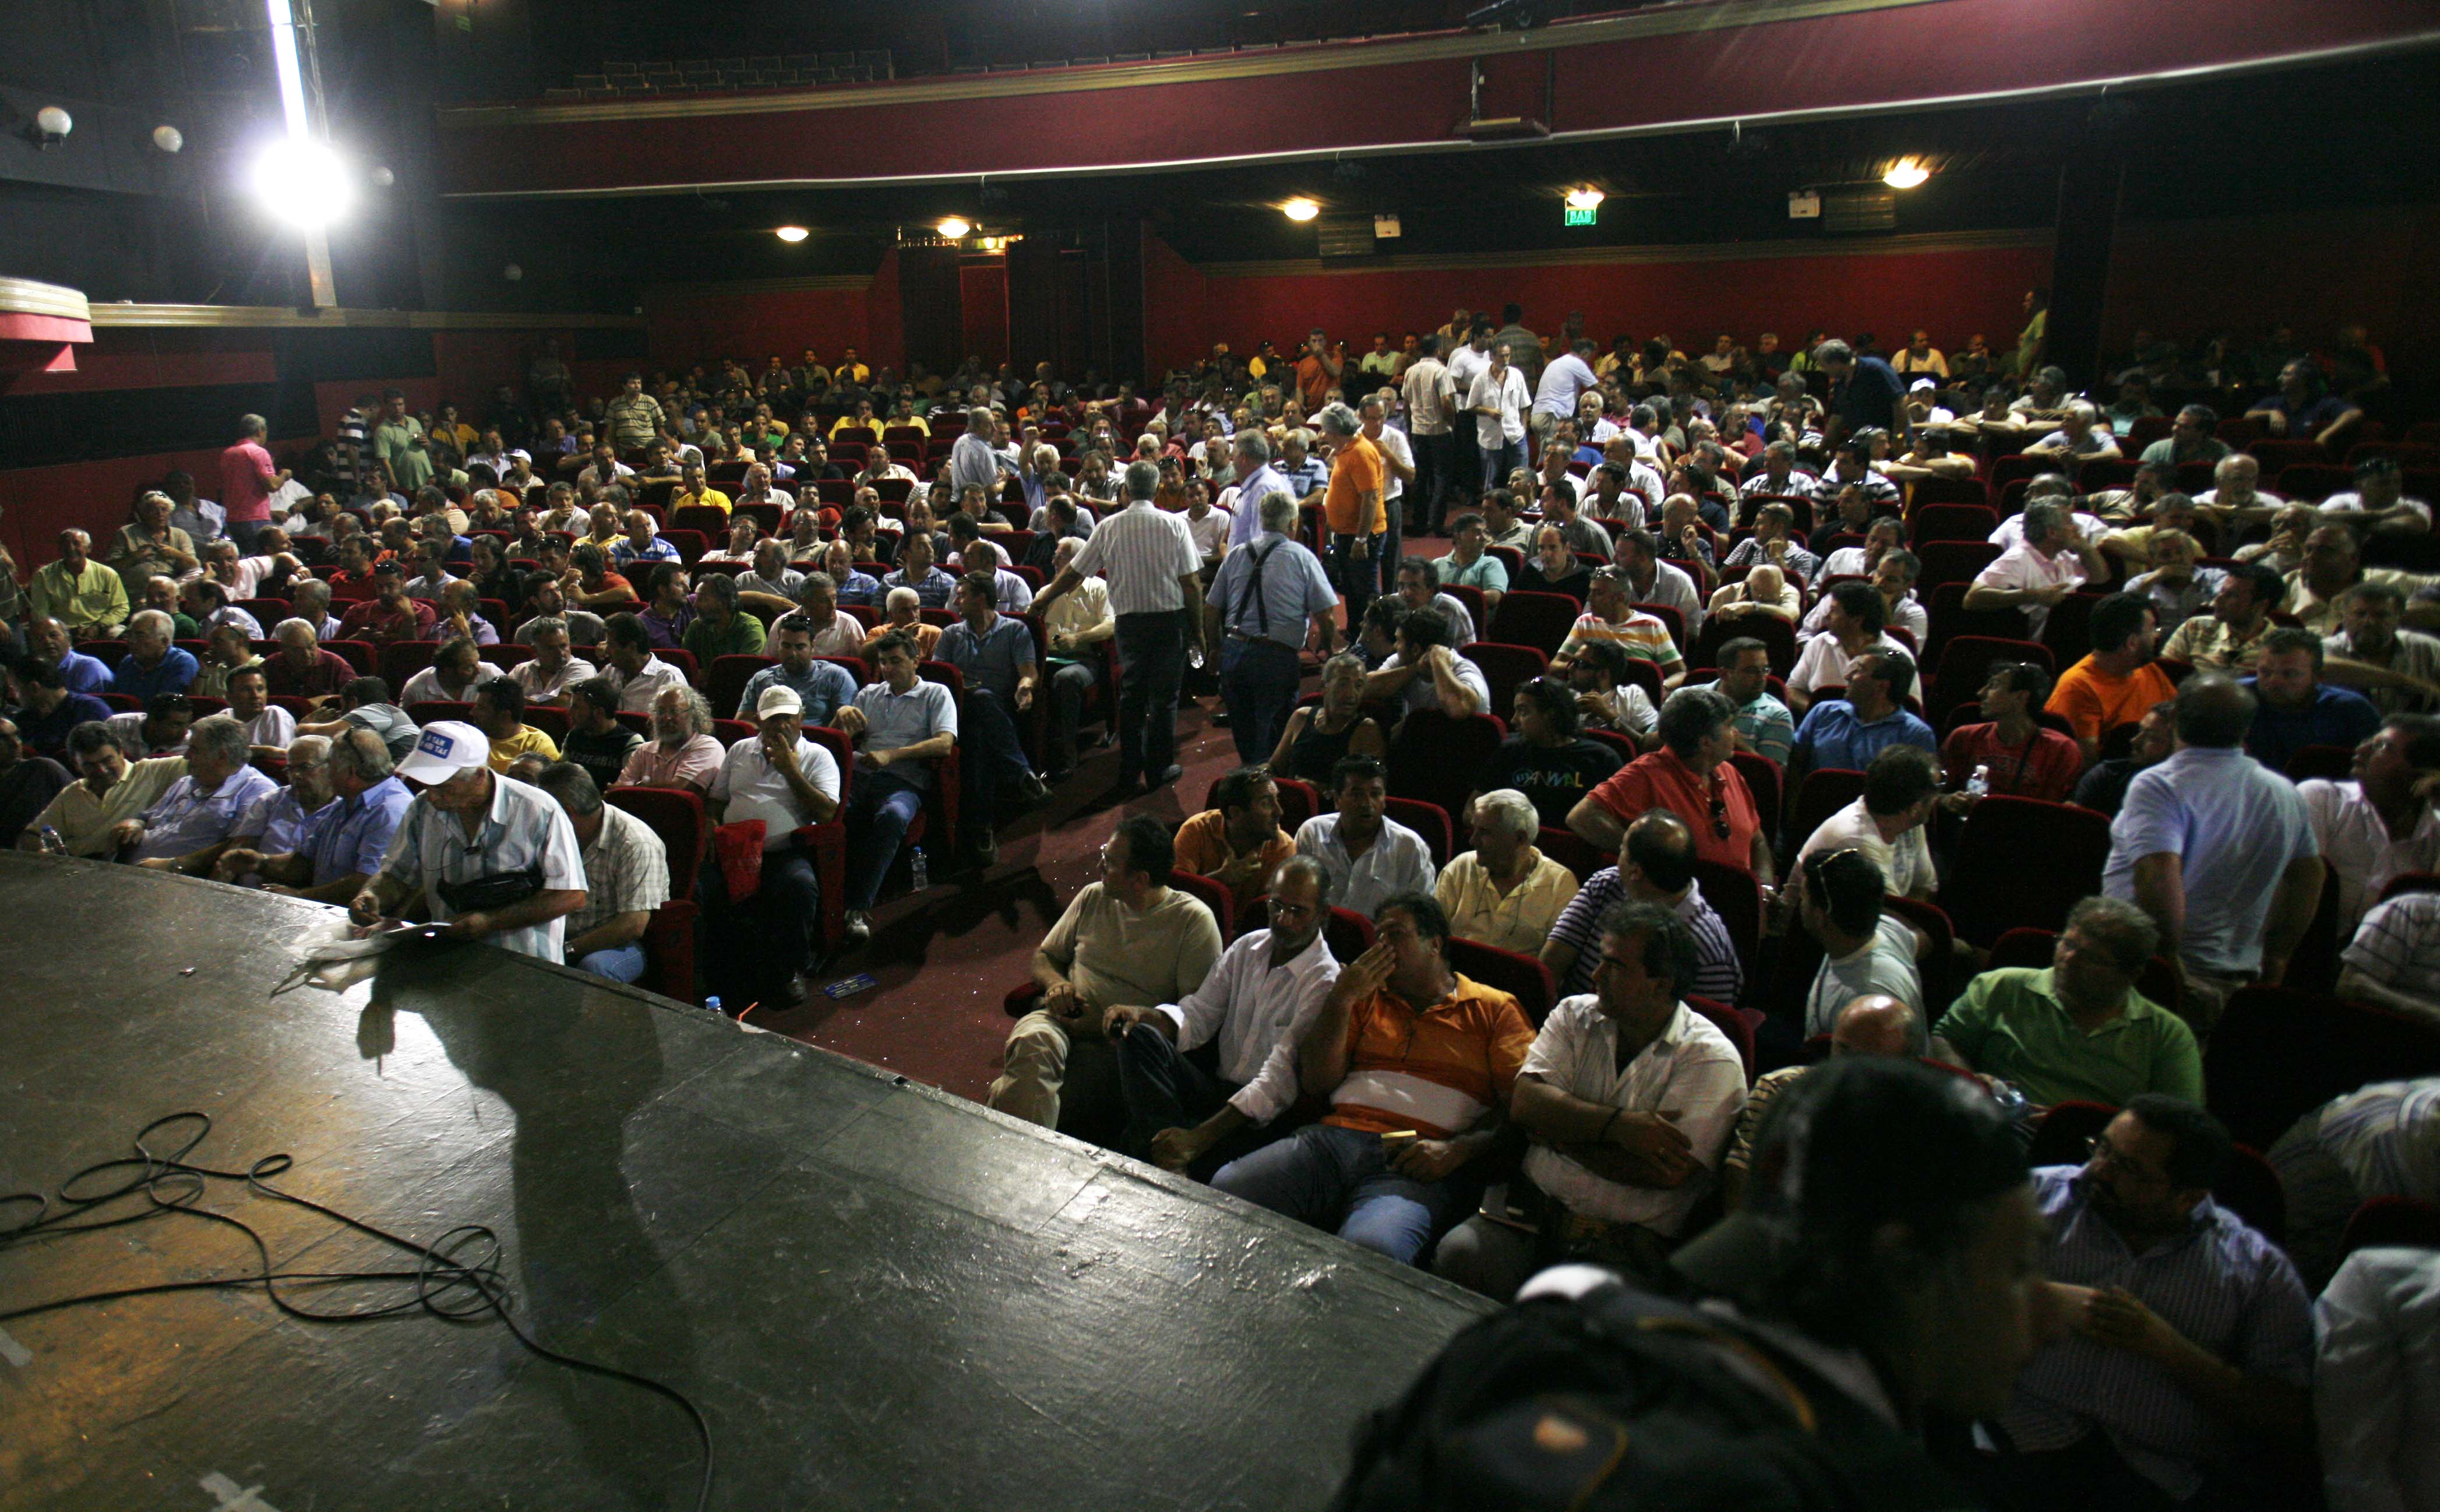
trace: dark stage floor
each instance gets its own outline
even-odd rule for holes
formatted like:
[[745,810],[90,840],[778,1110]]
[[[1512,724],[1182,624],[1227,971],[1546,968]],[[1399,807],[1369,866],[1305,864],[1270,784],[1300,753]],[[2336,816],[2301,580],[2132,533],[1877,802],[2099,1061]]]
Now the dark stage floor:
[[[1343,1467],[1351,1428],[1485,1305],[1430,1280],[1172,1178],[786,1038],[486,949],[401,963],[375,985],[269,997],[318,909],[183,879],[6,854],[0,876],[0,1192],[52,1191],[76,1169],[121,1154],[144,1123],[189,1108],[216,1121],[193,1163],[235,1171],[282,1150],[296,1163],[274,1183],[427,1244],[460,1223],[497,1230],[518,1319],[547,1345],[667,1381],[704,1411],[717,1442],[717,1507],[1286,1508],[1319,1506]],[[0,1335],[0,1508],[676,1507],[691,1505],[700,1462],[692,1428],[672,1402],[535,1359],[495,1321],[454,1324],[421,1313],[334,1326],[283,1318],[256,1287],[139,1297],[15,1320]],[[0,1313],[71,1294],[242,1273],[258,1263],[242,1233],[188,1215],[0,1247]],[[414,1269],[411,1260],[329,1219],[216,1180],[200,1204],[253,1224],[286,1271]],[[287,1293],[317,1309],[401,1299],[396,1287]]]

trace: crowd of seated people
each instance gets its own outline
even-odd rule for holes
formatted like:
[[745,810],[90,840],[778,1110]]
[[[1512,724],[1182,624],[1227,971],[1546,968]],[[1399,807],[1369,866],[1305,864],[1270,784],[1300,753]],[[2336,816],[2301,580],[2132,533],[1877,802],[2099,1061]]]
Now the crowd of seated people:
[[[2440,1202],[2427,1065],[2296,1109],[2271,1158],[2290,1221],[2215,1197],[2234,1159],[2206,1063],[2282,987],[2440,1039],[2440,557],[2428,549],[2440,443],[2405,426],[2360,332],[2323,352],[2144,341],[2083,393],[2044,358],[2038,308],[2017,350],[1728,339],[1691,361],[1664,336],[1601,347],[1573,316],[1547,342],[1514,309],[1454,319],[1359,365],[1317,330],[1289,360],[1261,345],[1136,386],[968,368],[947,377],[804,360],[640,374],[581,405],[563,375],[472,423],[368,394],[327,441],[282,464],[246,416],[215,480],[173,476],[0,588],[10,654],[0,741],[0,838],[344,904],[363,922],[403,911],[612,979],[766,1008],[796,1003],[816,963],[868,940],[881,897],[934,862],[993,863],[997,827],[1075,769],[1090,716],[1160,785],[1181,697],[1230,726],[1240,764],[1180,827],[1129,812],[1037,952],[990,1099],[1498,1296],[1553,1258],[1648,1269],[1736,1197],[1761,1109],[1821,1055],[1916,1055],[1971,1074],[2036,1138],[2090,1106],[2104,1122],[2036,1183],[2052,1226],[2041,1265],[2080,1323],[2028,1374],[2007,1423],[2027,1469],[2011,1505],[2139,1491],[2180,1505],[2312,1431],[2312,1293],[2327,1280],[2325,1348],[2378,1349],[2386,1301],[2431,1279],[2396,1261],[2348,1261],[2338,1234],[2365,1201]],[[440,886],[464,847],[461,814],[543,881],[516,902],[459,909]],[[673,896],[697,905],[690,957],[659,927]],[[2361,1433],[2361,1404],[2320,1419],[2325,1443]]]

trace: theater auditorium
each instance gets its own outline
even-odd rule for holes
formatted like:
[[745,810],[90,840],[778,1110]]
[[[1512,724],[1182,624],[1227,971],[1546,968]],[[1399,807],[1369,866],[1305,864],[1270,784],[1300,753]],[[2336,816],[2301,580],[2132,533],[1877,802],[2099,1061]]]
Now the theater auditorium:
[[2440,1512],[2440,19],[2423,0],[13,0],[0,34],[0,1508],[1601,1508],[1767,1505],[2015,1512]]

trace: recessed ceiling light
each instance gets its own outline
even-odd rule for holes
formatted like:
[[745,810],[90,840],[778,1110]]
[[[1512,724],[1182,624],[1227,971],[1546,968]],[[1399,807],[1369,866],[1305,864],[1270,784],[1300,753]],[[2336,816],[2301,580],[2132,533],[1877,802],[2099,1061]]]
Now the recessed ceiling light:
[[941,236],[951,239],[960,239],[967,235],[973,228],[970,223],[960,217],[950,216],[938,223],[937,229]]
[[789,225],[776,228],[775,235],[784,243],[800,243],[808,239],[810,230],[800,225]]
[[1915,188],[1928,181],[1930,172],[1918,159],[1908,157],[1897,160],[1883,176],[1884,183],[1893,188],[1904,189]]
[[1289,200],[1281,206],[1282,212],[1292,221],[1301,223],[1312,221],[1319,215],[1320,207],[1311,198],[1300,196]]

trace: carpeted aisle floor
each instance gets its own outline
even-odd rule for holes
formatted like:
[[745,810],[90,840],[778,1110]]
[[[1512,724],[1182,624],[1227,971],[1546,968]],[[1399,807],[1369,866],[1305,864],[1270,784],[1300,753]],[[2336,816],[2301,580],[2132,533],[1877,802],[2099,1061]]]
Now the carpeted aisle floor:
[[[874,939],[816,974],[805,1008],[749,1021],[978,1101],[999,1070],[1001,1047],[1011,1023],[1001,1007],[1007,990],[1027,981],[1031,953],[1076,891],[1098,877],[1098,854],[1122,812],[1148,812],[1174,825],[1200,808],[1209,785],[1237,763],[1229,732],[1209,725],[1220,703],[1215,695],[1180,709],[1180,781],[1171,788],[1131,800],[1121,809],[1103,801],[1116,777],[1116,746],[1088,749],[1074,774],[1041,807],[1002,827],[998,864],[986,873],[935,874],[926,891],[886,901],[873,916]],[[860,972],[872,973],[879,986],[834,1002],[818,988]]]

